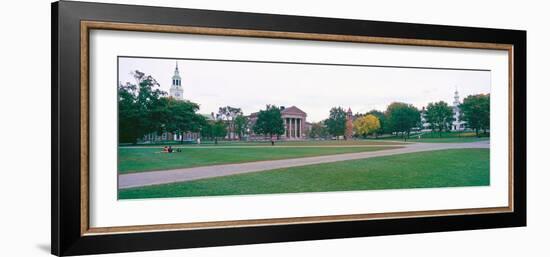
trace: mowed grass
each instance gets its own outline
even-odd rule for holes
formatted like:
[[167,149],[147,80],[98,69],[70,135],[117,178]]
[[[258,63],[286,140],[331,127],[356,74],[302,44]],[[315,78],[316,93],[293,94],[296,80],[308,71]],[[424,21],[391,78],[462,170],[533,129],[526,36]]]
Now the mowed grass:
[[480,137],[482,138],[474,137],[450,137],[448,138],[419,138],[421,139],[416,138],[412,138],[407,140],[409,142],[415,142],[434,143],[466,143],[482,141],[487,141],[491,140],[487,137]]
[[[441,132],[443,133],[435,132],[424,132],[419,135],[411,135],[406,141],[412,143],[418,142],[433,143],[466,143],[482,141],[487,141],[491,139],[488,136],[484,135],[478,138],[474,132]],[[403,138],[395,136],[390,137],[382,139],[380,140],[385,140],[389,139],[391,140],[404,142]]]
[[[352,146],[363,145],[367,146],[370,145],[401,145],[405,142],[393,141],[362,140],[357,140],[315,140],[293,141],[279,141],[275,142],[275,146],[339,146],[354,145]],[[198,145],[198,146],[270,146],[271,142],[267,141],[265,142],[261,141],[257,142],[249,142],[229,141],[225,141],[218,144],[219,145],[214,145],[210,143]]]
[[373,151],[396,148],[398,147],[384,147],[370,146],[360,147],[356,146],[352,147],[269,147],[199,147],[183,148],[182,152],[166,153],[160,153],[162,147],[146,148],[139,148],[120,147],[118,150],[118,168],[119,174],[156,170],[160,170],[195,167],[221,164],[250,162],[255,161],[284,159],[326,155]]
[[[364,140],[358,139],[356,140],[314,140],[292,141],[276,141],[274,146],[343,146],[350,145],[354,146],[363,145],[367,146],[372,145],[401,145],[406,144],[398,139],[381,141],[383,140]],[[165,145],[171,145],[174,147],[222,147],[229,146],[233,147],[238,146],[271,146],[271,141],[254,141],[250,142],[242,141],[219,141],[217,145],[212,141],[204,141],[200,144],[184,144],[182,145],[174,141],[174,142],[157,145],[144,144],[140,144],[135,146],[127,145],[129,147],[154,147],[161,148]]]
[[489,149],[454,149],[415,153],[323,164],[313,165],[213,178],[186,182],[119,190],[119,199],[161,198],[170,197],[210,196],[284,193],[366,190],[421,188],[479,186],[489,186]]

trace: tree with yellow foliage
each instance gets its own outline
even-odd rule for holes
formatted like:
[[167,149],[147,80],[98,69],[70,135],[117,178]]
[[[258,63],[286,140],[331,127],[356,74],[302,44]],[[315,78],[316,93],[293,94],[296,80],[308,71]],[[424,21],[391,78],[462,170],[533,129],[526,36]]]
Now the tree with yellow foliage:
[[354,120],[353,124],[353,128],[355,132],[356,135],[361,135],[364,137],[369,134],[376,132],[380,127],[380,123],[379,119],[375,116],[371,114],[367,114],[369,115],[362,116]]

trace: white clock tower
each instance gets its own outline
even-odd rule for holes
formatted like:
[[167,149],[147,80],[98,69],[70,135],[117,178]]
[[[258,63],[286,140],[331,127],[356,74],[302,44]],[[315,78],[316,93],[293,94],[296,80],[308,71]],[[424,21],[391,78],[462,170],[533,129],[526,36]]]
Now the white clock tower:
[[183,100],[183,89],[181,83],[181,78],[179,74],[178,64],[176,61],[176,67],[174,73],[174,75],[172,77],[172,83],[169,94],[170,96],[177,100]]

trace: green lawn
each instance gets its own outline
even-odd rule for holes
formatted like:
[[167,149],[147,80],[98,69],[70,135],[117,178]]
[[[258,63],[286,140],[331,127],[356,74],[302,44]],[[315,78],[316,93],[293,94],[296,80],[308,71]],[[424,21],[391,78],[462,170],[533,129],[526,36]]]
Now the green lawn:
[[[412,143],[416,142],[437,143],[465,143],[481,141],[489,140],[490,139],[488,135],[482,135],[482,137],[477,137],[474,132],[441,132],[443,133],[435,132],[421,132],[416,134],[412,134],[407,141]],[[403,138],[396,136],[391,136],[378,140],[392,140],[404,142]],[[418,134],[420,134],[420,138],[418,138]]]
[[490,139],[487,137],[480,137],[482,138],[474,137],[449,137],[447,138],[419,138],[421,139],[416,138],[412,138],[407,140],[407,142],[415,142],[434,143],[465,143],[483,141],[487,141]]
[[159,198],[168,197],[208,196],[257,194],[313,192],[389,189],[479,186],[489,186],[489,149],[456,149],[396,155],[359,160],[313,165],[236,175],[186,182],[119,190],[119,199]]
[[[293,141],[279,141],[275,142],[275,146],[324,146],[353,145],[399,145],[405,143],[397,139],[395,141],[387,140],[384,141],[380,140],[315,140]],[[204,141],[199,145],[194,143],[192,144],[184,144],[182,145],[177,142],[167,142],[163,144],[139,144],[135,146],[129,145],[124,146],[131,147],[156,147],[160,149],[165,145],[171,145],[174,147],[209,147],[240,146],[271,146],[271,143],[268,141],[252,141],[248,142],[244,141],[219,141],[217,145],[212,141]]]
[[[397,141],[388,141],[366,140],[306,140],[302,141],[283,141],[275,142],[275,146],[323,146],[330,145],[328,146],[349,145],[390,145],[403,144],[403,142]],[[272,144],[269,141],[265,142],[248,142],[230,141],[226,141],[218,144],[218,146],[227,146],[246,145],[251,146],[256,145],[260,146],[264,145],[268,145]],[[201,146],[216,146],[211,142],[208,144],[201,144]]]
[[195,167],[220,164],[249,162],[254,161],[283,159],[347,153],[373,151],[397,148],[397,147],[360,146],[350,147],[269,147],[197,147],[183,148],[183,152],[168,153],[160,153],[162,147],[148,148],[139,148],[119,147],[118,152],[118,170],[120,174],[145,171]]

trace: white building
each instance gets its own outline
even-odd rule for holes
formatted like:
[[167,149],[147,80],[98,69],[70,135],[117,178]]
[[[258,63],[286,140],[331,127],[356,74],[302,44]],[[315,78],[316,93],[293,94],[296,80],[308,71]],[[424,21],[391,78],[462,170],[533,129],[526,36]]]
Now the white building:
[[[155,133],[150,133],[146,135],[141,140],[145,142],[168,141],[181,141],[179,140],[190,141],[195,140],[200,137],[200,133],[193,132],[179,133],[164,132],[159,134]],[[169,90],[169,97],[173,98],[177,100],[184,100],[183,93],[183,89],[182,85],[181,78],[179,71],[178,63],[176,61],[176,65],[172,79],[172,84]],[[212,119],[212,115],[203,115],[208,119]]]
[[[461,120],[460,119],[460,109],[459,107],[461,103],[458,90],[455,90],[454,95],[454,100],[451,106],[451,107],[453,111],[453,120],[451,124],[450,130],[453,131],[464,131],[466,128],[466,122]],[[431,129],[430,125],[427,121],[425,115],[426,117],[426,108],[422,106],[421,115],[421,131],[431,131]]]
[[178,64],[176,61],[176,65],[175,69],[174,74],[172,77],[172,84],[169,91],[169,96],[172,97],[177,100],[183,100],[183,88],[181,82],[181,78],[179,74]]
[[453,121],[451,125],[451,131],[463,131],[466,127],[466,122],[460,120],[460,112],[459,105],[461,104],[459,96],[458,90],[455,90],[454,95],[454,99],[452,107],[453,111]]

